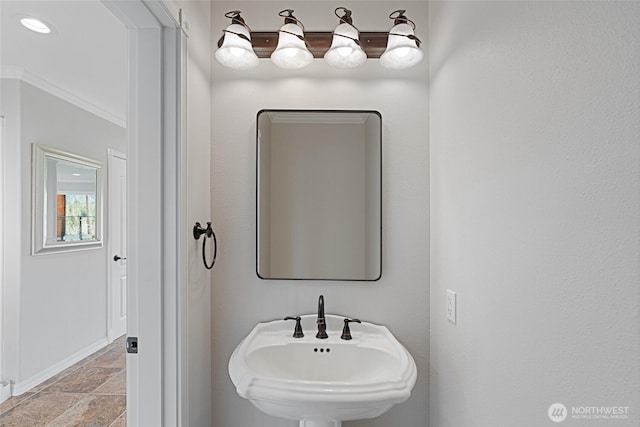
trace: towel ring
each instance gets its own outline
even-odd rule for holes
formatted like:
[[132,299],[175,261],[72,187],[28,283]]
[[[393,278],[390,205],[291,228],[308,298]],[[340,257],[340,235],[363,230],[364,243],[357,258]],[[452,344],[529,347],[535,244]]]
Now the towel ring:
[[[204,265],[208,270],[212,269],[215,263],[217,254],[217,241],[215,233],[211,225],[211,222],[207,222],[207,227],[203,228],[199,222],[196,222],[193,228],[193,235],[196,240],[199,240],[200,236],[204,234],[205,236],[203,240],[202,251],[202,258]],[[210,265],[207,261],[206,254],[206,242],[209,237],[213,240],[213,255]]]

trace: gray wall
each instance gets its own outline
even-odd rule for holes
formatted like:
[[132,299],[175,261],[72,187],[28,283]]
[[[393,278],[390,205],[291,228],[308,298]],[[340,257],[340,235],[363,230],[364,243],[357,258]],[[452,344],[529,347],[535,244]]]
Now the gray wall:
[[[640,422],[639,309],[640,201],[640,2],[436,2],[430,3],[431,221],[431,427],[553,425],[546,412],[552,403],[562,403],[569,409],[582,406],[630,406],[627,420],[566,420],[562,425],[596,425],[637,426]],[[445,308],[447,288],[458,293],[458,325],[447,322]]]
[[[212,327],[213,427],[248,426],[295,427],[298,423],[264,415],[249,402],[239,397],[227,374],[228,360],[234,348],[256,323],[289,315],[311,313],[317,309],[317,296],[324,293],[327,313],[344,314],[387,325],[413,355],[418,367],[418,379],[411,398],[377,419],[343,423],[347,427],[424,427],[428,421],[429,252],[428,116],[427,60],[412,70],[398,71],[384,70],[374,59],[355,70],[335,70],[318,60],[304,70],[280,70],[266,59],[254,70],[243,72],[227,70],[214,60],[212,66],[212,144],[211,153],[212,217],[218,230],[219,253],[211,284]],[[263,108],[373,109],[381,111],[383,123],[383,278],[377,282],[305,282],[260,280],[255,273],[255,114]],[[399,6],[393,2],[349,2],[334,4],[322,1],[266,2],[234,2],[212,2],[213,38],[217,39],[228,22],[223,13],[232,10],[242,10],[243,16],[254,31],[273,30],[282,24],[277,12],[290,6],[308,29],[329,30],[338,23],[332,11],[341,4],[353,10],[354,23],[363,30],[388,30],[392,24],[387,15]],[[404,2],[409,17],[418,23],[418,37],[427,40],[427,2]]]
[[[7,141],[8,145],[16,144],[20,145],[19,175],[14,177],[21,189],[21,219],[10,227],[23,230],[15,249],[20,255],[20,282],[9,281],[5,283],[9,293],[19,305],[14,320],[19,324],[9,326],[18,332],[10,335],[13,349],[20,357],[6,373],[7,377],[19,383],[41,374],[73,355],[95,345],[107,337],[107,261],[106,246],[100,249],[76,252],[31,256],[31,144],[36,143],[97,160],[103,163],[106,178],[107,147],[126,152],[126,130],[29,84],[15,80],[3,80],[3,87],[17,87],[17,109],[3,112],[7,117],[8,127],[18,126],[20,131]],[[105,221],[103,236],[107,236],[108,221]],[[103,191],[106,210],[107,193]],[[15,308],[8,310],[12,314]],[[7,355],[12,361],[13,355]]]

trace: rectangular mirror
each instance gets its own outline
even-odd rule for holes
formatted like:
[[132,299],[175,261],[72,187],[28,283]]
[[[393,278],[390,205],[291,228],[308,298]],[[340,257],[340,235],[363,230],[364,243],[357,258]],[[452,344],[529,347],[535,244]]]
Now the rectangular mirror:
[[43,146],[33,144],[32,149],[32,255],[89,249],[102,247],[102,164],[96,161]]
[[264,279],[289,279],[375,281],[381,277],[381,204],[382,170],[381,115],[376,111],[261,110],[257,116],[257,275]]

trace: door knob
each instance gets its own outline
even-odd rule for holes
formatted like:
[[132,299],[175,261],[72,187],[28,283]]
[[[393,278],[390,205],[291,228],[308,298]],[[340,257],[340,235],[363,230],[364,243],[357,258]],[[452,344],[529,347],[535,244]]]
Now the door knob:
[[128,259],[125,257],[121,257],[117,255],[114,255],[113,260],[117,262],[118,261],[121,259],[124,260]]

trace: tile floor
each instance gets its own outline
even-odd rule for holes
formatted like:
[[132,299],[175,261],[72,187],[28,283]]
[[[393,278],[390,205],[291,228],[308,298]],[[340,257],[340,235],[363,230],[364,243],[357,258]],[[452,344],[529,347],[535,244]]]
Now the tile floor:
[[11,398],[0,405],[0,427],[126,427],[126,373],[125,336],[117,339],[111,344],[86,358],[57,375],[19,396]]

